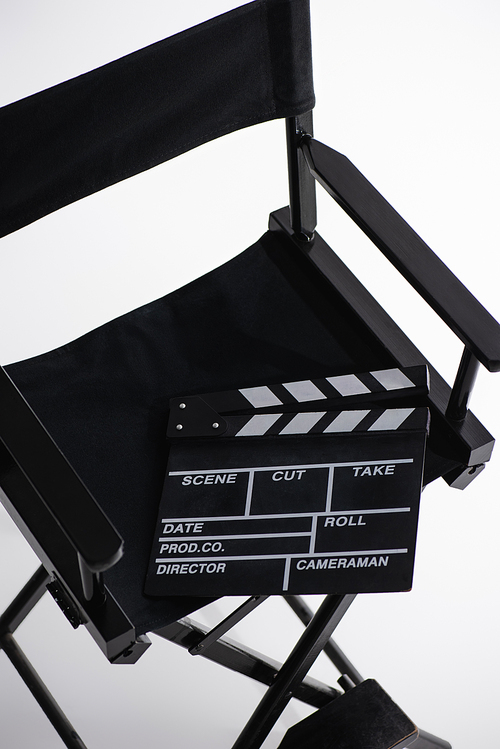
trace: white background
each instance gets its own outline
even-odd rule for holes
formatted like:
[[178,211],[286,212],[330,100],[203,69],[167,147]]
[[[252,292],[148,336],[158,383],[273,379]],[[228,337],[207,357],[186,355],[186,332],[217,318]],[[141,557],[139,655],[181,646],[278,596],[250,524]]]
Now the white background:
[[[347,155],[498,319],[500,315],[497,232],[500,112],[498,101],[500,6],[496,0],[350,0],[312,0],[314,67],[317,98],[316,137]],[[288,203],[282,121],[236,133],[53,214],[3,240],[0,261],[0,361],[4,364],[51,349],[118,315],[170,291],[243,250],[266,230],[268,212]],[[338,640],[364,676],[376,678],[418,725],[450,741],[455,749],[498,745],[498,595],[499,461],[495,453],[490,465],[465,492],[455,491],[439,480],[423,493],[413,592],[359,597],[338,629]],[[157,639],[136,666],[110,666],[84,629],[74,632],[47,595],[18,631],[17,637],[67,712],[90,749],[156,747],[219,749],[229,748],[264,691],[257,685]],[[175,5],[167,0],[90,0],[79,4],[56,0],[5,0],[0,12],[1,104],[5,104],[79,74],[238,5],[234,0],[187,0]],[[462,348],[451,336],[327,197],[320,197],[320,232],[365,281],[449,381],[453,379]],[[4,655],[0,654],[0,745],[9,749],[51,749],[62,745]],[[302,628],[279,598],[262,606],[237,633],[246,644],[284,659]],[[0,609],[6,605],[38,565],[36,559],[5,513],[0,511]],[[471,406],[492,433],[499,430],[498,380],[481,370]],[[265,747],[276,747],[286,727],[307,714],[301,705],[293,702]],[[331,683],[338,677],[326,660],[319,660],[312,673]],[[229,600],[204,615],[211,622],[236,602]]]

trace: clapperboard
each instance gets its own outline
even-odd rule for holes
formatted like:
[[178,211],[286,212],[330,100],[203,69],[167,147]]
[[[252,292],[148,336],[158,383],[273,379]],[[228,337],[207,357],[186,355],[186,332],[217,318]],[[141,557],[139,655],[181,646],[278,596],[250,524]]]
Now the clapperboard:
[[429,417],[427,406],[428,374],[425,365],[269,385],[171,399],[168,427],[169,459],[144,593],[153,596],[184,595],[207,596],[270,594],[345,593],[399,591],[411,589],[425,446]]

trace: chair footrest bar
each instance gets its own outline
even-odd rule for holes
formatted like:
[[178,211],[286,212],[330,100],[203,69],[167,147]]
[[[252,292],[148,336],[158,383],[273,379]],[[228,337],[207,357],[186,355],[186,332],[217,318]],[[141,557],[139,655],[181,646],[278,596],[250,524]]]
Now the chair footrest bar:
[[[207,652],[203,652],[202,656],[231,670],[240,673],[268,686],[272,684],[281,666],[279,662],[253,650],[243,646],[233,640],[224,637],[213,643]],[[197,644],[201,636],[208,632],[209,628],[185,618],[153,633],[188,650]],[[295,698],[313,707],[319,708],[340,697],[342,692],[311,677],[306,677],[293,693]]]

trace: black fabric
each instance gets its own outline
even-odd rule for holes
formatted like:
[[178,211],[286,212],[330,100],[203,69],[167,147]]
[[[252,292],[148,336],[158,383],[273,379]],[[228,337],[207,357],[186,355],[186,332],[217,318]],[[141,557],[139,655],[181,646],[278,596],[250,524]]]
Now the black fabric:
[[410,746],[418,734],[416,726],[375,680],[368,679],[343,694],[290,728],[277,749],[396,749],[406,743]]
[[258,0],[78,77],[5,107],[0,112],[0,236],[10,233],[72,202],[165,161],[203,143],[240,128],[271,119],[302,114],[314,106],[310,41],[309,0]]
[[218,269],[159,300],[135,310],[50,353],[7,367],[8,372],[125,540],[125,556],[105,576],[107,584],[140,633],[158,628],[203,605],[206,600],[148,599],[142,593],[167,460],[166,425],[170,397],[389,367],[393,360],[365,334],[344,304],[286,238],[268,232],[259,242]]

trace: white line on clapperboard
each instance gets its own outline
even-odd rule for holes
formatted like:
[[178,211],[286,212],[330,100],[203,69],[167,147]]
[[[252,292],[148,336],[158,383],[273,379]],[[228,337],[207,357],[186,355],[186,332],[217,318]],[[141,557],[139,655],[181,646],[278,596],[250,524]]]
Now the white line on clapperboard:
[[169,471],[169,476],[203,475],[217,473],[249,473],[245,507],[244,517],[251,517],[251,505],[253,490],[254,474],[257,472],[288,470],[329,469],[326,499],[326,510],[328,513],[331,509],[334,479],[334,472],[335,468],[390,464],[392,465],[413,463],[413,458],[403,459],[347,462],[318,464],[255,467],[239,468],[202,469],[198,471],[194,470],[184,471]]
[[[358,509],[352,509],[332,511],[293,513],[258,514],[245,517],[242,515],[226,516],[178,517],[163,518],[161,523],[170,523],[199,522],[203,521],[207,522],[244,521],[248,518],[252,520],[275,520],[284,519],[322,517],[333,516],[380,514],[385,514],[407,512],[411,511],[411,507],[394,507],[390,508]],[[188,537],[182,536],[183,540],[195,540],[201,536]],[[217,536],[217,538],[226,537],[224,534]],[[264,535],[281,535],[279,534],[262,534]],[[176,535],[172,540],[179,539]],[[281,534],[284,535],[293,535],[291,534]]]
[[390,460],[386,459],[367,461],[344,462],[338,463],[311,464],[299,465],[272,466],[237,468],[214,468],[198,470],[180,471],[170,471],[168,475],[172,476],[179,475],[201,475],[215,473],[237,473],[255,471],[298,470],[324,468],[332,468],[364,466],[387,464],[404,464],[413,462],[412,458],[406,459],[398,459]]
[[[202,541],[225,540],[238,540],[268,538],[286,538],[307,537],[311,537],[311,531],[307,531],[303,532],[292,532],[249,534],[231,535],[221,534],[214,536],[207,536],[203,535],[193,536],[182,536],[182,542],[204,540]],[[180,541],[180,536],[171,536],[169,537],[160,537],[158,542]]]
[[[355,551],[323,552],[315,552],[307,554],[284,554],[266,555],[239,556],[195,557],[182,557],[182,563],[186,564],[204,562],[214,562],[214,558],[218,562],[241,561],[250,561],[261,560],[266,561],[278,559],[285,559],[285,568],[282,589],[285,593],[288,589],[291,563],[291,559],[302,559],[305,555],[309,558],[321,558],[348,557],[368,555],[375,556],[375,555],[408,554],[408,548],[402,548],[400,549],[382,549]],[[155,563],[160,564],[179,563],[179,558],[174,557],[172,558],[156,558]]]
[[[382,514],[410,512],[410,507],[366,509],[362,510],[332,511],[331,506],[335,468],[391,464],[405,464],[414,463],[412,458],[405,459],[362,461],[335,463],[256,467],[239,468],[209,469],[169,472],[169,476],[201,475],[217,473],[248,473],[249,477],[246,498],[244,515],[176,518],[162,519],[162,523],[175,522],[215,522],[240,520],[244,518],[256,520],[287,519],[305,517],[312,518],[312,531],[299,533],[254,534],[234,535],[202,536],[203,540],[239,540],[263,538],[294,537],[310,537],[310,547],[307,556],[311,558],[318,557],[355,556],[366,554],[396,554],[407,553],[409,549],[369,550],[354,552],[313,552],[315,541],[318,518],[328,515]],[[313,512],[260,515],[250,515],[254,476],[255,472],[287,470],[303,470],[329,468],[326,501],[326,512]],[[241,561],[285,559],[285,566],[283,584],[283,591],[288,590],[291,562],[292,558],[302,558],[305,554],[289,554],[263,555],[258,554],[250,556],[224,557],[217,556],[218,561]],[[183,557],[183,563],[198,561],[212,561],[213,557],[202,558],[198,557],[190,558]],[[156,559],[156,563],[175,563],[179,558],[165,559]],[[179,537],[161,537],[158,542],[177,541]],[[201,536],[189,537],[182,537],[183,542],[199,540]]]
[[[407,548],[400,549],[376,549],[349,551],[325,552],[315,552],[308,554],[293,553],[285,555],[281,553],[279,554],[235,556],[199,557],[182,557],[182,563],[213,561],[241,561],[282,559],[286,557],[292,559],[296,558],[301,559],[306,556],[313,558],[336,557],[342,557],[368,555],[395,554],[404,554],[409,552]],[[180,557],[174,557],[170,558],[157,558],[154,563],[175,563],[180,561]]]

